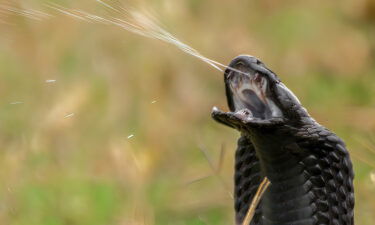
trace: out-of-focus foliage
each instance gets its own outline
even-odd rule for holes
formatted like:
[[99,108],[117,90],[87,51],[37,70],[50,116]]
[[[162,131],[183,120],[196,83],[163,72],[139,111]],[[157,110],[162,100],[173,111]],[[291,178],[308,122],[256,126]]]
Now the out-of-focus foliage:
[[[226,109],[222,74],[196,59],[164,43],[135,35],[114,27],[87,23],[60,15],[44,21],[35,21],[20,16],[8,15],[0,10],[0,224],[21,225],[107,224],[122,225],[168,225],[233,224],[233,210],[231,197],[234,150],[238,133],[212,121],[209,114],[213,105]],[[141,5],[154,11],[160,20],[169,31],[205,55],[225,64],[239,54],[252,54],[262,59],[300,99],[311,115],[345,140],[351,152],[356,174],[355,184],[356,196],[356,224],[371,225],[375,223],[375,179],[370,179],[375,167],[375,0],[355,0],[333,1],[314,0],[302,1],[290,0],[266,1],[244,0],[150,0]],[[103,7],[88,0],[57,2],[68,7],[84,9],[94,13],[104,11]],[[16,6],[42,9],[43,1],[15,1]],[[217,174],[211,167],[203,152],[207,153],[214,167],[222,168]],[[221,149],[225,150],[222,165],[220,159]]]

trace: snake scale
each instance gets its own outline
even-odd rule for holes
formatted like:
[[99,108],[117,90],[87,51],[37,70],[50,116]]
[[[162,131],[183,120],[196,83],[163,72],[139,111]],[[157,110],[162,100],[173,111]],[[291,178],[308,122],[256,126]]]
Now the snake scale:
[[241,135],[235,155],[234,202],[236,224],[242,224],[250,203],[256,192],[259,185],[265,176],[270,180],[271,184],[265,193],[255,212],[251,225],[354,225],[354,198],[353,181],[354,175],[349,154],[343,141],[333,133],[318,123],[310,116],[294,94],[280,81],[276,74],[269,69],[257,58],[250,56],[243,55],[235,58],[229,65],[224,74],[227,101],[231,112],[224,112],[214,107],[211,115],[216,121],[238,130]]

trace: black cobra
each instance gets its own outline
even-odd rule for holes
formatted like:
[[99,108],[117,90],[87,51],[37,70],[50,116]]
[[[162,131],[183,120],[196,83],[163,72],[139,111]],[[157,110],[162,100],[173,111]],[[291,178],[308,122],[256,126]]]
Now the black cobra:
[[224,77],[228,104],[231,112],[223,112],[216,108],[213,109],[212,115],[215,120],[236,129],[241,132],[235,157],[235,201],[236,223],[241,224],[260,183],[265,176],[270,180],[271,184],[265,193],[255,212],[251,225],[353,225],[353,216],[354,200],[352,163],[343,141],[330,131],[315,121],[302,106],[295,96],[278,78],[275,73],[270,70],[257,58],[249,56],[239,56],[232,61],[225,72]]

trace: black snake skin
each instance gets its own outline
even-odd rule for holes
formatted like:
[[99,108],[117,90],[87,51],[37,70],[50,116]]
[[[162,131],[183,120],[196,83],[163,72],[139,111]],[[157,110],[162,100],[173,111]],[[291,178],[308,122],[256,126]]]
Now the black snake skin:
[[226,113],[217,110],[213,110],[213,119],[237,129],[242,133],[238,141],[238,147],[235,154],[235,173],[234,180],[236,224],[241,224],[260,183],[266,175],[271,184],[265,193],[255,212],[251,225],[354,225],[353,207],[354,209],[353,171],[348,152],[343,141],[334,134],[313,120],[302,106],[295,102],[288,105],[289,98],[279,106],[292,111],[298,116],[293,116],[288,112],[284,112],[289,118],[282,123],[276,123],[271,126],[256,123],[252,124],[244,120],[243,116],[232,112]]

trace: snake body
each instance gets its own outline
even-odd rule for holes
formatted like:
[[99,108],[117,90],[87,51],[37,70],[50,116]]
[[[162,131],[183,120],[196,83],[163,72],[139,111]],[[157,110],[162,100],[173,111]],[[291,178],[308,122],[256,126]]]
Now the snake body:
[[[302,106],[291,91],[284,86],[274,73],[256,58],[248,56],[241,56],[234,59],[225,73],[226,90],[228,102],[231,112],[223,112],[215,108],[212,114],[213,118],[219,122],[239,130],[241,134],[235,156],[235,168],[234,183],[236,224],[242,224],[250,204],[261,182],[265,176],[270,180],[271,184],[265,193],[255,212],[251,225],[354,225],[354,198],[353,181],[354,175],[349,154],[343,141],[333,133],[315,121]],[[256,95],[240,94],[245,93],[245,89],[251,89]],[[245,83],[256,81],[260,84],[254,86]],[[262,109],[257,111],[257,107]]]

